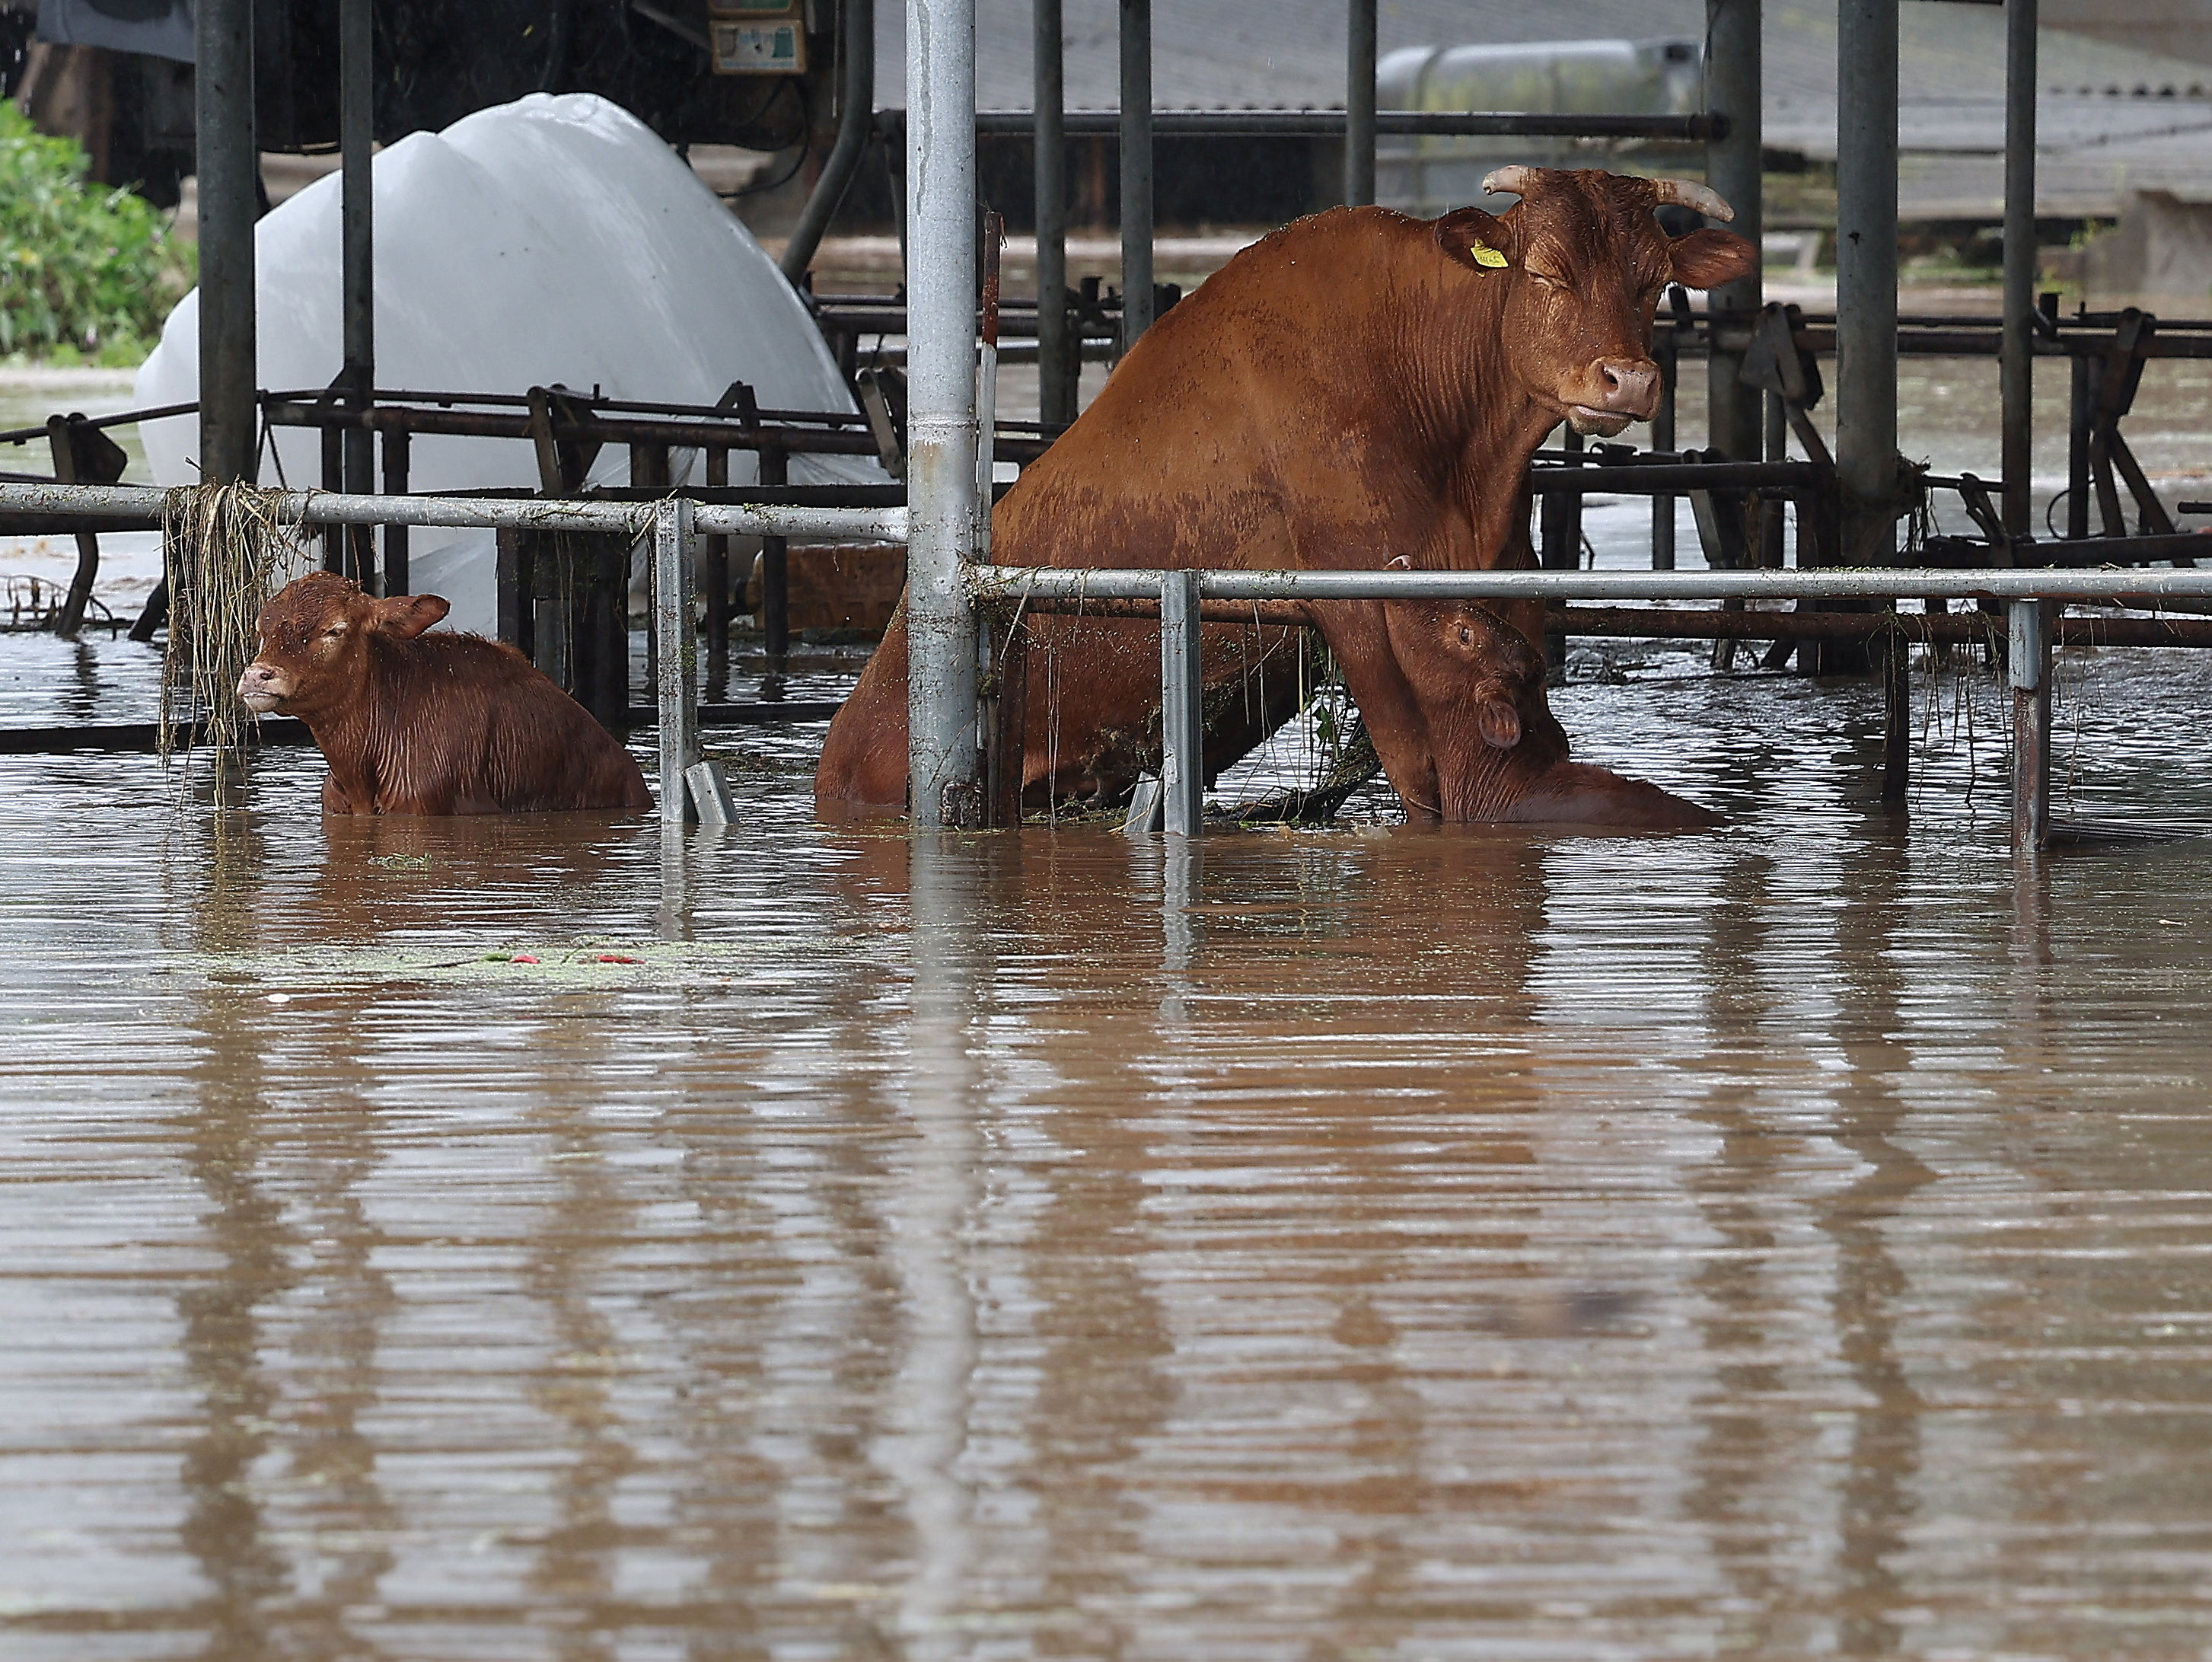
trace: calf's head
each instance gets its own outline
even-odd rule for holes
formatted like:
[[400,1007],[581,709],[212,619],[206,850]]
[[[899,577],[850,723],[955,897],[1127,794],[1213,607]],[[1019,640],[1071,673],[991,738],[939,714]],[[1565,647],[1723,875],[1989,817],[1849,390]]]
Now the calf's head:
[[1510,373],[1528,396],[1580,432],[1610,436],[1657,413],[1661,392],[1659,372],[1650,355],[1651,327],[1661,297],[1669,282],[1702,289],[1735,280],[1755,270],[1759,251],[1733,233],[1707,228],[1670,237],[1655,217],[1655,209],[1671,203],[1723,221],[1734,217],[1730,207],[1706,186],[1685,181],[1625,177],[1595,170],[1570,171],[1508,166],[1486,178],[1484,191],[1519,195],[1521,202],[1501,216],[1467,207],[1435,222],[1437,245],[1460,271],[1455,280],[1504,288],[1502,344]]
[[1455,823],[1488,821],[1578,825],[1626,830],[1705,829],[1722,823],[1717,815],[1647,782],[1569,759],[1566,737],[1545,702],[1545,660],[1522,631],[1483,606],[1468,604],[1406,602],[1385,606],[1390,648],[1425,726],[1433,766],[1434,801],[1408,801],[1409,809]]
[[258,615],[259,651],[241,678],[237,692],[242,703],[256,712],[312,715],[339,704],[365,687],[376,640],[398,641],[416,636],[446,617],[450,606],[434,594],[377,600],[343,576],[319,572],[295,581],[264,605]]

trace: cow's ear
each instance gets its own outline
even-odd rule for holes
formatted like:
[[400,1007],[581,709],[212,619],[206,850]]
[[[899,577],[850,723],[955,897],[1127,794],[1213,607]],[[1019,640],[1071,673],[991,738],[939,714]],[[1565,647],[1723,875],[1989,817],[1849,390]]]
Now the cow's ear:
[[1501,268],[1512,264],[1518,249],[1512,229],[1503,221],[1477,208],[1459,209],[1437,221],[1435,234],[1439,246],[1449,259],[1479,271]]
[[1706,228],[1672,240],[1670,249],[1672,269],[1675,280],[1688,288],[1707,289],[1753,274],[1759,264],[1759,251],[1747,239],[1727,231]]
[[1494,697],[1484,700],[1479,708],[1477,716],[1478,729],[1487,744],[1498,749],[1512,749],[1522,737],[1522,724],[1518,710],[1512,703],[1502,698]]
[[450,611],[450,604],[442,597],[428,594],[395,597],[375,603],[373,626],[403,639],[419,635],[444,618]]

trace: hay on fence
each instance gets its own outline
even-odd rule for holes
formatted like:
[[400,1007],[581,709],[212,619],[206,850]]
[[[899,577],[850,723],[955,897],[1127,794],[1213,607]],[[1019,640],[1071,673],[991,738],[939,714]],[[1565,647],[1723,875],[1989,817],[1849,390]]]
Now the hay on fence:
[[309,563],[297,515],[279,513],[282,494],[237,484],[179,487],[167,493],[163,511],[165,575],[170,597],[170,621],[161,679],[157,745],[166,763],[180,747],[187,759],[202,746],[214,752],[215,799],[223,803],[251,740],[254,717],[235,696],[240,678],[258,651],[257,617],[267,597]]

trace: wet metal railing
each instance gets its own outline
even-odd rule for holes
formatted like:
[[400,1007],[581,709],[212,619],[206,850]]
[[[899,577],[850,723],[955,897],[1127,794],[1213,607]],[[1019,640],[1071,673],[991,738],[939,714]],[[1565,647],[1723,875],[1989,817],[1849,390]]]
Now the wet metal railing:
[[[694,557],[699,535],[781,537],[821,542],[906,542],[908,514],[903,507],[854,508],[695,503],[675,496],[646,502],[358,495],[295,490],[263,495],[279,523],[608,533],[623,535],[646,549],[653,581],[651,621],[657,671],[659,776],[665,821],[680,824],[691,803],[686,771],[699,762],[696,631],[692,615]],[[161,521],[171,493],[156,487],[0,483],[0,514],[65,514],[88,520]]]
[[970,571],[970,590],[978,602],[1044,604],[1055,612],[1090,601],[1157,600],[1161,615],[1164,829],[1187,837],[1203,829],[1202,723],[1197,719],[1200,687],[1200,629],[1204,601],[1635,600],[1959,599],[1996,600],[2006,605],[2008,624],[2008,675],[2013,695],[2013,832],[2015,849],[2031,854],[2042,852],[2049,840],[2050,667],[2055,601],[2145,606],[2166,599],[2212,600],[2212,570],[1770,569],[1725,571],[1307,571],[1097,569],[984,566]]

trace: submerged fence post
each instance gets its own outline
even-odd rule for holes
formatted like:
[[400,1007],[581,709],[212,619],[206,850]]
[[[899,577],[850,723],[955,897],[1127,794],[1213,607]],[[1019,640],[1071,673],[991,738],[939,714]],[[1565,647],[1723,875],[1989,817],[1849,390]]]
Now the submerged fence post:
[[918,828],[973,825],[981,816],[975,610],[966,583],[976,533],[976,219],[974,0],[907,0],[908,90],[909,405],[908,459],[909,531],[906,618],[908,633],[908,772],[912,823]]
[[670,498],[655,504],[652,530],[652,627],[656,650],[659,781],[664,824],[696,817],[687,804],[686,770],[700,760],[696,676],[696,648],[693,621],[693,504],[687,499]]
[[1164,573],[1161,590],[1162,731],[1163,745],[1162,780],[1165,832],[1173,836],[1195,836],[1202,830],[1204,805],[1203,726],[1200,679],[1200,617],[1199,574],[1190,569]]
[[2013,692],[2013,843],[2017,853],[2037,855],[2047,849],[2050,832],[2051,645],[2049,603],[2028,599],[2008,603],[2008,676]]

